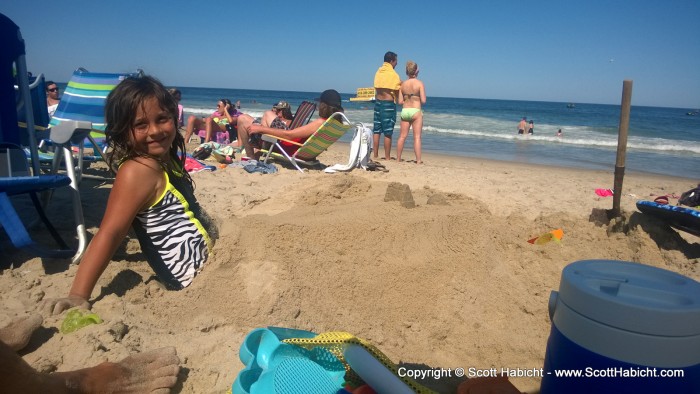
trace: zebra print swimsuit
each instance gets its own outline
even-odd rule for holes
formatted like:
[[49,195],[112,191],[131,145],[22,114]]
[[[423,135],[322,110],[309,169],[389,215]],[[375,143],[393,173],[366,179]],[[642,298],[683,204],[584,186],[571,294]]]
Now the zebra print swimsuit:
[[167,186],[161,198],[152,206],[138,213],[132,225],[140,244],[149,264],[157,275],[168,287],[179,290],[189,285],[205,263],[213,244],[209,235],[199,218],[206,218],[194,196],[192,188],[182,177],[165,172]]

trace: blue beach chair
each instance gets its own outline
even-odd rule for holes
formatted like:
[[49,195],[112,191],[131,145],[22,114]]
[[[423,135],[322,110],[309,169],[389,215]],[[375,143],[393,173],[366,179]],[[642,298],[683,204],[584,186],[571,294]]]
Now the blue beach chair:
[[[79,194],[76,185],[72,190],[72,196],[78,243],[77,249],[70,249],[60,237],[46,216],[38,197],[39,192],[67,186],[71,184],[71,179],[64,175],[40,175],[37,143],[35,133],[35,122],[25,55],[24,43],[17,25],[4,15],[0,13],[0,36],[4,38],[3,49],[0,53],[0,224],[15,247],[29,250],[39,257],[67,258],[72,256],[73,262],[78,262],[86,246],[86,234]],[[52,249],[40,245],[31,238],[13,205],[10,196],[17,198],[29,195],[40,218],[59,245],[59,249]],[[18,123],[17,109],[22,108],[27,132],[22,133]],[[25,152],[19,145],[25,141],[29,154],[31,166],[30,170]],[[43,104],[46,112],[46,103],[44,99]]]
[[78,183],[83,175],[83,164],[86,158],[85,147],[91,147],[105,161],[103,146],[105,137],[105,128],[104,109],[106,98],[116,85],[128,76],[141,74],[140,70],[135,73],[94,73],[79,67],[73,74],[62,96],[56,111],[50,122],[51,130],[50,139],[55,143],[60,145],[62,149],[57,150],[54,165],[55,172],[62,155],[67,159],[72,155],[72,147],[77,146],[77,156],[74,167]]

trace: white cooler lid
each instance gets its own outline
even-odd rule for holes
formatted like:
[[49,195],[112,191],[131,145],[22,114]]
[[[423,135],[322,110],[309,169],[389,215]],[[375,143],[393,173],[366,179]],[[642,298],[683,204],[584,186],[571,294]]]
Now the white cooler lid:
[[700,283],[685,276],[666,270],[638,263],[610,260],[584,260],[571,263],[563,269],[558,299],[580,315],[603,324],[624,330],[643,334],[675,337],[700,335]]

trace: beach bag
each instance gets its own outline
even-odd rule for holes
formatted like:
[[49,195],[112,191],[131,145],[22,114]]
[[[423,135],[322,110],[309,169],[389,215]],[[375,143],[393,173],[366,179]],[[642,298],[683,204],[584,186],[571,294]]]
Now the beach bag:
[[696,207],[700,206],[700,184],[695,188],[683,193],[678,201],[680,204],[692,207]]
[[203,160],[207,158],[211,155],[213,149],[212,148],[209,144],[203,144],[193,150],[192,157],[199,160]]
[[348,164],[336,164],[325,169],[324,172],[329,173],[333,173],[339,171],[350,171],[355,168],[360,167],[367,170],[370,160],[370,155],[372,151],[372,129],[362,123],[356,123],[355,130],[350,146],[350,151]]
[[192,155],[195,159],[202,160],[209,158],[210,156],[220,163],[226,164],[230,164],[235,154],[235,149],[229,145],[210,141],[202,144],[193,151]]

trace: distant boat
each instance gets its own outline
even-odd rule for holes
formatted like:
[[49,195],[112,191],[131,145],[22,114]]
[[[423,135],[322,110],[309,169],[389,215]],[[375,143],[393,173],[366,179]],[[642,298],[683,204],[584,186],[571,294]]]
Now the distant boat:
[[687,112],[686,115],[690,116],[694,116],[699,114],[700,112],[700,110],[696,110],[696,111]]
[[375,99],[375,90],[372,86],[368,88],[358,88],[356,93],[356,97],[352,97],[348,100],[355,102],[353,101],[374,101]]
[[567,106],[567,108],[574,108],[577,106],[573,103],[568,103]]

